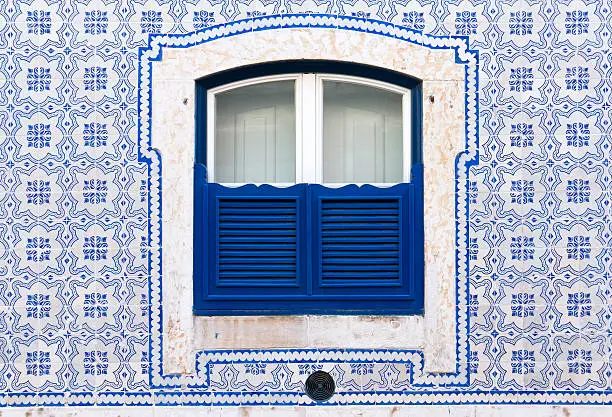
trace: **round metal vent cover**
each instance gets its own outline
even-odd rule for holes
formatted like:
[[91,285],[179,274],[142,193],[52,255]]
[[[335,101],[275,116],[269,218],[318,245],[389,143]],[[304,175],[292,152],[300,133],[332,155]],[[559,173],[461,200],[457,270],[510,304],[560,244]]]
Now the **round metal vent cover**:
[[318,402],[323,402],[329,400],[333,395],[335,391],[335,384],[331,375],[323,371],[316,371],[307,378],[305,385],[305,389],[308,396],[312,399]]

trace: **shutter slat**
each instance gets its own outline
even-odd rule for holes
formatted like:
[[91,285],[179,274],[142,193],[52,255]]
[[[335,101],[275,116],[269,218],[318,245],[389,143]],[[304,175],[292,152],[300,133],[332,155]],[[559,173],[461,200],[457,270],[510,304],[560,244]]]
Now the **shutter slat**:
[[242,208],[222,208],[224,216],[238,215],[242,215],[247,212],[253,215],[266,215],[275,214],[280,216],[285,215],[290,216],[295,214],[296,212],[295,208],[272,208],[251,207],[240,209]]
[[[357,259],[353,258],[345,258],[333,257],[335,258],[330,260],[325,264],[329,266],[342,265],[346,265],[358,267],[366,267],[371,264],[371,260],[361,258]],[[397,257],[378,257],[377,259],[378,265],[384,265],[388,264],[395,265],[397,262]]]
[[[321,253],[323,259],[328,259],[339,258],[337,259],[353,258],[355,257],[367,259],[374,252],[370,250],[366,251],[332,251],[326,250]],[[376,251],[377,257],[392,257],[396,260],[399,255],[399,251]]]
[[282,244],[263,244],[259,243],[243,244],[220,243],[220,253],[222,255],[224,250],[234,250],[253,251],[264,250],[268,251],[273,250],[295,250],[296,246],[296,243],[290,245],[281,243]]
[[347,214],[360,215],[397,215],[397,210],[391,209],[378,209],[374,208],[366,209],[343,209],[337,208],[339,209],[328,209],[327,211],[329,215],[343,215]]
[[384,280],[386,283],[390,281],[398,281],[398,276],[397,272],[380,272],[380,273],[364,271],[365,272],[346,272],[328,271],[324,271],[324,273],[333,274],[333,280],[348,280],[346,281],[355,280],[357,281],[362,280],[366,280],[370,281],[378,279],[380,280]]
[[242,264],[237,264],[229,266],[221,266],[220,269],[225,275],[243,275],[248,274],[253,276],[258,275],[275,274],[292,275],[293,268],[287,264],[266,265]]
[[251,235],[260,236],[287,236],[285,235],[295,236],[295,229],[274,229],[270,230],[252,229],[224,229],[219,230],[219,236],[253,236]]
[[254,284],[257,284],[257,281],[279,279],[288,280],[293,278],[294,274],[290,272],[282,271],[260,271],[246,270],[244,271],[220,271],[220,277],[226,282],[236,280],[244,280],[249,281]]
[[289,199],[282,201],[275,198],[261,198],[257,200],[253,198],[235,198],[231,200],[223,200],[219,201],[219,207],[222,209],[235,208],[241,211],[256,208],[261,208],[266,209],[270,208],[274,209],[285,208],[296,209],[295,201]]
[[332,237],[326,236],[326,244],[330,244],[332,243],[336,244],[345,243],[351,244],[352,243],[361,243],[365,238],[370,239],[379,243],[398,243],[397,237],[391,236],[387,237],[383,236],[369,235],[362,234],[361,236],[350,236],[344,237],[338,236]]
[[327,216],[323,220],[324,223],[351,224],[349,223],[364,223],[366,224],[371,222],[384,223],[391,223],[395,224],[397,221],[397,214],[391,215],[353,215],[352,213],[348,212],[349,213]]
[[266,265],[272,262],[280,264],[293,264],[296,260],[292,257],[268,257],[264,258],[254,257],[229,257],[225,256],[227,257],[223,257],[223,262],[227,264],[249,264],[253,265],[262,264]]
[[221,230],[238,229],[290,229],[295,230],[296,224],[295,222],[274,221],[264,222],[250,222],[246,221],[240,222],[228,222],[226,223],[224,219],[220,219],[220,223],[224,223],[220,228]]
[[261,236],[249,235],[247,236],[237,236],[227,237],[221,236],[218,242],[225,243],[234,243],[239,244],[239,243],[251,245],[255,237],[259,243],[282,244],[286,244],[290,245],[295,243],[295,236],[275,236],[263,235]]
[[244,222],[249,223],[266,222],[286,222],[291,223],[295,218],[295,214],[291,215],[280,215],[272,213],[268,214],[256,215],[252,214],[247,210],[242,214],[238,214],[230,215],[220,214],[220,218],[225,222]]
[[[326,210],[330,209],[334,210],[352,210],[365,209],[369,210],[374,209],[393,210],[397,210],[397,207],[382,207],[380,204],[381,199],[374,198],[367,200],[359,201],[355,199],[345,199],[339,198],[331,202],[328,198],[325,203],[326,205]],[[346,206],[348,202],[350,206]]]
[[355,237],[370,236],[374,235],[382,237],[396,237],[397,233],[393,229],[389,230],[380,230],[376,231],[368,230],[349,230],[343,229],[338,230],[333,229],[329,230],[323,230],[322,235],[328,238],[337,237]]
[[329,250],[342,251],[360,251],[383,250],[399,250],[399,244],[391,244],[371,242],[364,243],[363,241],[359,243],[349,244],[342,244],[324,243],[323,247],[323,251]]
[[229,250],[225,248],[219,254],[219,258],[223,257],[226,258],[236,257],[243,258],[255,257],[263,261],[270,259],[270,263],[274,257],[285,257],[295,259],[295,250],[273,250],[273,251],[261,249],[259,246],[254,248],[250,248],[249,252],[245,252],[242,250]]
[[371,229],[375,230],[379,229],[390,230],[398,230],[399,228],[398,224],[394,223],[356,223],[352,224],[348,223],[329,223],[323,225],[323,231],[329,230],[340,229],[345,230],[350,226],[349,230],[366,230]]

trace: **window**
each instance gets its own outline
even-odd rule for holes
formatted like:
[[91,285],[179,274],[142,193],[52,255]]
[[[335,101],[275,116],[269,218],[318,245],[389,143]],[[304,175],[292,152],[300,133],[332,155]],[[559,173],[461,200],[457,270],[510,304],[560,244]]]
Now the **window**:
[[215,74],[197,81],[194,294],[194,311],[198,314],[421,314],[423,306],[423,239],[422,170],[420,150],[420,82],[391,71],[356,64],[316,61],[285,62],[256,65]]

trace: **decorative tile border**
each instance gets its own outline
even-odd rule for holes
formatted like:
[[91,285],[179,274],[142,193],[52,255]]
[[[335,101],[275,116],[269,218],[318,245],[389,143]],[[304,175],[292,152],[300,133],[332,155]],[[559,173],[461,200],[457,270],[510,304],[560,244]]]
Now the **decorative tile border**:
[[[268,404],[285,404],[288,394],[304,399],[300,384],[286,391],[274,392],[263,382],[234,386],[217,372],[220,364],[230,361],[234,374],[239,363],[245,368],[256,367],[244,373],[245,378],[256,378],[265,373],[257,371],[257,364],[270,363],[298,364],[306,359],[314,366],[335,357],[341,367],[349,364],[366,369],[375,364],[391,363],[387,356],[398,355],[397,363],[407,365],[407,377],[418,382],[408,387],[413,390],[442,385],[456,389],[469,385],[468,363],[467,260],[465,251],[457,252],[457,357],[456,374],[427,374],[423,372],[422,354],[412,351],[384,351],[282,350],[230,352],[220,351],[200,353],[197,358],[198,373],[194,376],[163,375],[162,326],[161,231],[159,226],[161,214],[159,179],[161,168],[160,155],[151,148],[150,106],[152,62],[161,59],[164,48],[185,48],[228,36],[269,29],[309,27],[334,28],[338,30],[351,30],[391,37],[435,49],[451,49],[455,51],[457,62],[465,64],[466,82],[466,139],[465,150],[458,155],[456,164],[457,180],[457,245],[464,248],[467,244],[467,178],[469,166],[477,162],[478,137],[477,108],[478,99],[477,70],[478,53],[468,49],[467,38],[429,36],[387,23],[356,18],[324,15],[288,15],[257,18],[224,24],[193,33],[176,35],[155,35],[150,37],[149,46],[139,51],[139,105],[140,123],[139,150],[143,160],[150,163],[151,174],[150,203],[151,233],[151,295],[152,299],[151,334],[151,385],[159,389],[179,389],[186,386],[192,389],[201,389],[203,393],[214,392],[214,398],[231,397],[244,391],[243,387],[256,388],[266,395]],[[395,390],[405,393],[407,386],[398,386]],[[352,403],[347,395],[337,401]],[[376,395],[366,390],[358,391],[362,395]],[[164,391],[167,398],[177,395]],[[220,392],[219,387],[225,387],[228,391]],[[383,392],[394,392],[388,387]]]

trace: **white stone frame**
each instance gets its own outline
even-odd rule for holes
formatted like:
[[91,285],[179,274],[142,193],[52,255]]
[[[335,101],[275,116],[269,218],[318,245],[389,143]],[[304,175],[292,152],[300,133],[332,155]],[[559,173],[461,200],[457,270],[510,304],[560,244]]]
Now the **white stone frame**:
[[[321,28],[284,28],[253,32],[211,41],[204,44],[182,49],[165,49],[161,61],[152,63],[152,89],[151,145],[160,151],[162,162],[162,222],[164,255],[162,262],[163,289],[162,300],[163,319],[162,328],[164,373],[193,374],[195,352],[203,349],[330,348],[394,348],[424,350],[425,371],[429,373],[455,372],[457,352],[455,236],[455,161],[465,142],[464,86],[465,82],[464,64],[456,63],[454,50],[436,50],[376,34]],[[262,62],[293,59],[322,59],[357,62],[398,71],[423,80],[423,140],[425,227],[425,316],[370,317],[360,316],[195,317],[191,312],[193,287],[192,261],[193,184],[195,113],[195,79],[226,69]],[[338,329],[348,329],[342,332],[328,330]]]

